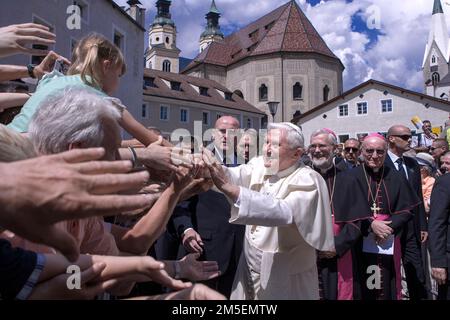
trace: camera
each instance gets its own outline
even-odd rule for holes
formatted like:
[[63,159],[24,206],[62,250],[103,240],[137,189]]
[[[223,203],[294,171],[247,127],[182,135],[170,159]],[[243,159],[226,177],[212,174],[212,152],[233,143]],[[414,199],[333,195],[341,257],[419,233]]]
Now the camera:
[[67,70],[67,68],[63,61],[64,60],[58,59],[55,62],[53,69],[63,74],[66,74]]

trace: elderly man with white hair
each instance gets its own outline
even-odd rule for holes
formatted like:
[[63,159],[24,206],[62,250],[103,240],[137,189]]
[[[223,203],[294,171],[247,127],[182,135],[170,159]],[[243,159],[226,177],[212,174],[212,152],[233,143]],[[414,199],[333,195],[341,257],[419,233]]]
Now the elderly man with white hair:
[[[52,154],[72,149],[96,147],[102,147],[106,150],[103,160],[114,160],[119,157],[118,150],[121,144],[120,129],[118,122],[120,118],[120,111],[110,100],[95,95],[87,90],[78,88],[71,88],[48,98],[34,115],[29,125],[29,136],[38,154]],[[131,228],[126,228],[115,225],[105,224],[102,219],[98,217],[68,221],[58,223],[58,228],[72,235],[80,252],[86,254],[115,255],[145,255],[151,246],[162,233],[176,205],[192,180],[186,169],[182,172],[174,173],[171,182],[165,190],[155,197],[156,202],[140,220]],[[169,274],[195,281],[209,279],[218,276],[217,263],[213,261],[197,261],[198,255],[189,255],[179,260],[167,262],[166,267]],[[43,246],[25,241],[13,234],[0,234],[15,245],[38,252],[49,253],[55,253],[54,248]]]
[[359,278],[358,269],[353,266],[354,255],[353,248],[363,235],[361,231],[367,219],[372,215],[366,200],[366,196],[360,188],[355,188],[356,180],[353,176],[348,174],[349,167],[344,160],[338,161],[334,154],[337,143],[336,135],[331,129],[323,128],[313,132],[310,139],[309,152],[313,167],[322,177],[326,182],[330,198],[331,211],[333,219],[335,238],[335,252],[319,252],[318,264],[319,280],[321,299],[328,300],[349,300],[358,299],[358,293],[353,289],[358,287],[357,282]]
[[225,194],[232,203],[230,222],[246,225],[244,247],[233,286],[232,299],[319,299],[318,277],[316,262],[316,251],[334,251],[334,241],[328,191],[324,180],[318,173],[301,163],[300,159],[304,151],[304,140],[302,132],[297,126],[287,122],[269,125],[268,132],[263,149],[263,156],[252,159],[248,164],[233,168],[224,168],[205,150],[204,157],[216,187]]

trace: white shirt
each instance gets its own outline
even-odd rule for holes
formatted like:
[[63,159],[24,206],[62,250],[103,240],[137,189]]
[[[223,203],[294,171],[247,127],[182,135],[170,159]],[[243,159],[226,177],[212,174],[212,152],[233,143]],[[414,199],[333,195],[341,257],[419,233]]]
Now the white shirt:
[[[396,169],[399,171],[399,165],[396,161],[400,158],[398,156],[393,153],[389,150],[388,149],[388,154],[390,158],[394,164]],[[402,157],[403,159],[402,166],[407,178],[409,179],[408,171],[406,166],[405,163],[404,158]]]

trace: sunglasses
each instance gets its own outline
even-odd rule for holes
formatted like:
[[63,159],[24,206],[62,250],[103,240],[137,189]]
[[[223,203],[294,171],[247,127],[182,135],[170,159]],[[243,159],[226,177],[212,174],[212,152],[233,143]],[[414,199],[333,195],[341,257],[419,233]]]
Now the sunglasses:
[[345,152],[349,152],[352,151],[354,153],[358,152],[360,150],[357,148],[346,147],[345,149],[344,147]]
[[368,154],[372,154],[376,152],[378,155],[382,155],[386,152],[385,151],[384,149],[367,149],[364,151]]
[[394,137],[398,137],[405,141],[406,141],[412,138],[412,136],[410,135],[393,135]]

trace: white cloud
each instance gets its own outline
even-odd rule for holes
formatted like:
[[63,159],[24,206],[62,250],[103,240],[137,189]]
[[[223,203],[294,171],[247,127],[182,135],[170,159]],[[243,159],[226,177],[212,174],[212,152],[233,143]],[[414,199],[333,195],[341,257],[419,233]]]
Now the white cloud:
[[[426,0],[393,1],[389,0],[355,0],[349,3],[344,0],[336,0],[322,1],[313,7],[304,0],[297,0],[304,12],[332,50],[342,61],[346,68],[344,74],[344,89],[348,89],[370,78],[388,82],[415,90],[423,91],[423,83],[421,67],[426,41],[431,23],[432,1]],[[193,58],[198,53],[198,40],[206,22],[204,17],[210,6],[211,0],[174,0],[171,7],[172,18],[175,22],[178,30],[177,45],[182,51],[182,56]],[[253,1],[231,0],[216,0],[217,5],[222,14],[220,22],[223,30],[232,30],[244,26],[285,3],[288,0],[263,0]],[[377,41],[368,48],[370,40],[368,34],[352,30],[352,19],[359,14],[363,20],[367,20],[372,12],[365,12],[369,7],[380,11],[381,27]],[[147,9],[147,25],[151,23],[156,13],[155,0],[140,0]],[[450,26],[450,6],[446,6],[443,0],[443,7],[447,14],[448,25]],[[126,0],[114,0],[121,5],[126,5]]]

